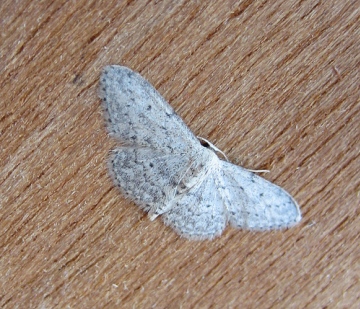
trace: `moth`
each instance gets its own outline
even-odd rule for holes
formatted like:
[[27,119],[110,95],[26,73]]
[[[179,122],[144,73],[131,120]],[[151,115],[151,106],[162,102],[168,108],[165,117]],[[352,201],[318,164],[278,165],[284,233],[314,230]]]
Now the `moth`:
[[142,209],[147,212],[152,220],[159,216],[181,236],[191,239],[211,239],[220,235],[228,223],[235,228],[261,231],[266,230],[288,228],[300,221],[301,216],[298,204],[285,190],[248,170],[219,158],[216,153],[218,149],[209,142],[205,148],[202,144],[154,87],[137,73],[123,66],[112,65],[104,68],[100,81],[100,96],[102,100],[107,127],[110,134],[122,144],[112,151],[109,162],[109,169],[114,182],[124,195],[133,201]]

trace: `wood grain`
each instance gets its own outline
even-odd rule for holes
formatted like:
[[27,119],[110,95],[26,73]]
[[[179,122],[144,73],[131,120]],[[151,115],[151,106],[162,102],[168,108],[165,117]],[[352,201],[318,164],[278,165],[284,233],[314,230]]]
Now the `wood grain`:
[[[308,0],[242,1],[18,1],[3,0],[0,4],[2,34],[0,40],[1,101],[0,110],[0,307],[5,308],[348,308],[359,308],[360,251],[359,247],[360,217],[359,152],[360,124],[360,1],[312,1]],[[138,71],[154,84],[196,134],[208,139],[225,152],[232,162],[254,169],[270,169],[271,173],[263,176],[287,189],[299,202],[304,218],[297,227],[281,232],[255,233],[228,228],[222,236],[212,241],[192,242],[180,238],[158,219],[151,223],[144,213],[117,192],[107,174],[106,159],[115,142],[108,137],[104,126],[97,89],[101,68],[108,64],[122,64]]]

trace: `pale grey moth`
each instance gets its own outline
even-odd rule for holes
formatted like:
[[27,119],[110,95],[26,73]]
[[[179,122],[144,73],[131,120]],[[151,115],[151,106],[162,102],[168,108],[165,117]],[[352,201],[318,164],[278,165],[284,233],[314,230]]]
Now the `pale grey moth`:
[[182,236],[191,239],[211,239],[221,234],[228,222],[235,228],[255,230],[269,230],[290,227],[300,221],[301,215],[297,203],[286,191],[248,170],[219,159],[215,153],[216,147],[210,144],[210,148],[204,147],[196,137],[158,92],[143,78],[137,73],[125,67],[113,65],[104,68],[100,81],[100,96],[103,102],[105,117],[110,134],[121,142],[121,146],[113,150],[109,162],[109,167],[112,178],[123,194],[135,202],[139,207],[148,212],[151,219],[161,215],[164,222]]

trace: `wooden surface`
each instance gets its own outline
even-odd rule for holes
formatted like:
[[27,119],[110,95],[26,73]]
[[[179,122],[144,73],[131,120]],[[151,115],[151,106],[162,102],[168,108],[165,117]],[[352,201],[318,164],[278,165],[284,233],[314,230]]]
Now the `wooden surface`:
[[[0,308],[360,308],[359,194],[360,104],[360,1],[284,1],[22,1],[2,0],[0,4],[1,27],[0,184]],[[287,189],[299,203],[304,218],[297,227],[279,232],[255,233],[227,228],[222,236],[212,241],[191,242],[180,238],[159,219],[151,222],[143,212],[119,194],[108,176],[106,161],[109,152],[116,144],[106,133],[97,90],[101,68],[108,64],[122,64],[138,71],[157,88],[196,134],[208,139],[225,152],[232,162],[254,169],[271,169],[264,177]]]

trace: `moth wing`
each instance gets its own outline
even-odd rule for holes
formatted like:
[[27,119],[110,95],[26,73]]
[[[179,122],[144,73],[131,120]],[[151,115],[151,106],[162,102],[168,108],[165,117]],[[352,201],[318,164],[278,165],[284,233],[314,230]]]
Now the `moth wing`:
[[294,225],[302,219],[299,207],[295,200],[285,190],[257,175],[243,168],[221,160],[222,166],[220,172],[221,182],[220,186],[227,211],[230,224],[235,227],[254,230],[265,230],[286,228]]
[[138,204],[143,209],[151,214],[160,214],[168,209],[176,194],[177,188],[190,163],[190,159],[186,156],[178,154],[166,154],[149,148],[127,147],[121,147],[113,150],[109,161],[109,167],[110,173],[115,183],[123,194]]
[[190,130],[172,108],[153,87],[153,86],[137,73],[125,67],[114,65],[105,67],[100,79],[100,88],[99,95],[103,102],[106,120],[108,129],[111,135],[124,142],[129,146],[147,147],[171,153],[191,153],[194,148],[201,147],[200,143]]
[[176,198],[171,209],[163,214],[162,218],[165,223],[173,228],[177,233],[186,238],[199,240],[204,239],[211,239],[221,234],[227,224],[226,215],[221,195],[216,189],[216,183],[213,174],[209,174],[205,178],[199,185],[194,187],[190,190]]

